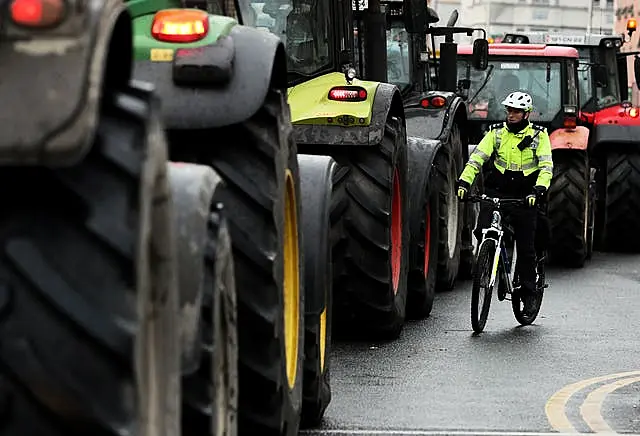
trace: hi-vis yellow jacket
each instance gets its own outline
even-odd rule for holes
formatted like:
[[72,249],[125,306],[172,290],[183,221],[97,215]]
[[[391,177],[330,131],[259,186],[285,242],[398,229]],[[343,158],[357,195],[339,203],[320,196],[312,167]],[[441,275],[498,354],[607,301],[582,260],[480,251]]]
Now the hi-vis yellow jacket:
[[[477,174],[481,171],[482,165],[490,159],[491,155],[495,152],[494,166],[503,174],[506,170],[521,171],[527,176],[539,170],[536,185],[544,187],[548,189],[553,175],[553,165],[550,140],[545,128],[530,124],[519,133],[512,133],[506,127],[505,123],[492,125],[490,130],[483,138],[471,155],[462,173],[460,178],[471,185],[474,181]],[[532,144],[521,151],[517,146],[526,135],[533,137]]]

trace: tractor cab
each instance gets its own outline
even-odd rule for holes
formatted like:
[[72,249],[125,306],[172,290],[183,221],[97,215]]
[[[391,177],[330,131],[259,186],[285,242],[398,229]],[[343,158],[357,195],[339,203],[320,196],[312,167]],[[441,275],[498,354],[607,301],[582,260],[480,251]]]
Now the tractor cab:
[[[559,45],[575,47],[579,54],[578,80],[581,105],[581,110],[587,112],[593,112],[619,105],[629,99],[628,91],[627,58],[631,53],[624,53],[620,51],[624,43],[623,35],[588,34],[554,34],[529,33],[525,34],[506,34],[503,41],[520,44],[539,43],[555,46]],[[630,34],[636,29],[634,24],[629,30]]]
[[534,109],[529,119],[551,131],[559,128],[575,126],[579,99],[576,89],[577,77],[578,53],[575,48],[559,46],[555,47],[542,44],[508,44],[490,44],[488,68],[483,72],[474,68],[471,60],[472,45],[458,45],[458,80],[460,92],[466,100],[469,121],[472,128],[470,139],[472,143],[478,143],[491,124],[504,121],[506,116],[504,107],[501,103],[508,94],[514,91],[528,92],[532,97]]

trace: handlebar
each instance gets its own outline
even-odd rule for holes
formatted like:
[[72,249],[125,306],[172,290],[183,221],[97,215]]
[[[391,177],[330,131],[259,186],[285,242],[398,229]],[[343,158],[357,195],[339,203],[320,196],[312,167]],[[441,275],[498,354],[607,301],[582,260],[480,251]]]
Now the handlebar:
[[526,198],[502,198],[487,196],[485,193],[479,196],[475,195],[467,197],[466,199],[460,201],[474,203],[479,202],[483,202],[491,204],[498,208],[505,206],[527,206]]

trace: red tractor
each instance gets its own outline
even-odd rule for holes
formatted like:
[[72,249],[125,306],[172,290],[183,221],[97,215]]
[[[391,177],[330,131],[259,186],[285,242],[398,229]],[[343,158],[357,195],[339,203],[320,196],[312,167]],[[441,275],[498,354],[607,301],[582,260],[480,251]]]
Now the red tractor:
[[[595,234],[596,248],[608,251],[638,251],[640,243],[640,110],[629,102],[627,67],[627,56],[638,53],[621,52],[624,42],[624,36],[586,34],[578,35],[506,34],[504,40],[516,43],[544,42],[548,45],[569,45],[576,48],[579,54],[578,86],[580,98],[579,122],[588,128],[588,141],[585,146],[588,156],[589,167],[595,176],[594,192],[597,199],[595,211]],[[629,37],[636,29],[636,20],[629,20],[627,27]],[[637,57],[635,67],[636,83],[640,82],[640,61]],[[575,215],[571,214],[571,219],[576,221]],[[574,213],[582,213],[580,209]]]
[[582,266],[591,253],[593,221],[593,197],[590,193],[591,174],[587,152],[589,133],[587,127],[577,126],[579,99],[577,86],[578,78],[578,51],[571,47],[536,44],[511,44],[502,43],[489,45],[489,66],[484,72],[474,69],[471,62],[471,46],[458,45],[459,62],[458,69],[459,91],[466,99],[471,127],[470,142],[477,144],[492,124],[504,122],[505,118],[504,106],[500,103],[511,91],[522,90],[533,96],[534,108],[529,120],[548,129],[552,146],[554,163],[554,176],[549,193],[549,216],[552,227],[553,237],[548,248],[551,260],[560,263]]

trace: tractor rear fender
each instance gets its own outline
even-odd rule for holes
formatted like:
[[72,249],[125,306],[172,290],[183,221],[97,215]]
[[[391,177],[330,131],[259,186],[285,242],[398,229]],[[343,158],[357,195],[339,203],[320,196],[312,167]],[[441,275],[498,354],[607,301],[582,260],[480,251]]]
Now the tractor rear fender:
[[286,54],[282,42],[274,35],[255,28],[235,25],[229,33],[234,48],[233,73],[229,82],[224,86],[214,88],[190,86],[186,87],[175,86],[173,79],[173,62],[142,60],[136,60],[134,64],[134,78],[152,82],[162,100],[162,108],[165,124],[168,128],[183,129],[202,129],[220,127],[243,122],[255,114],[263,104],[269,90],[274,88],[286,93]]
[[552,150],[564,149],[585,150],[587,149],[589,140],[589,129],[583,126],[578,126],[574,129],[566,129],[562,128],[554,130],[549,136]]
[[597,124],[592,127],[590,136],[589,147],[589,152],[598,155],[606,153],[607,149],[613,146],[619,146],[637,152],[640,148],[640,126],[608,124]]
[[[431,91],[424,94],[422,98],[429,98],[433,95],[445,97],[447,103],[441,108],[432,108],[426,109],[419,106],[419,105],[407,107],[405,111],[407,119],[407,131],[408,135],[430,139],[435,139],[445,143],[449,143],[449,137],[455,121],[460,124],[461,134],[466,135],[465,130],[463,127],[467,120],[467,116],[465,106],[463,100],[455,94],[450,92]],[[464,159],[467,160],[469,155],[467,147],[463,146],[461,151]],[[463,145],[468,143],[467,138],[462,138]]]
[[[420,155],[420,163],[423,167],[423,177],[429,177],[431,167],[438,152],[442,146],[442,142],[436,139],[428,139],[416,137],[409,137],[411,145],[410,148],[410,154],[419,153]],[[433,186],[429,184],[428,189],[430,193]],[[422,185],[416,182],[416,186],[420,186]]]
[[[346,126],[319,124],[294,124],[294,134],[297,144],[334,145],[359,145],[363,146],[379,144],[382,140],[387,119],[391,116],[400,118],[404,127],[406,126],[404,109],[401,94],[396,86],[386,83],[378,83],[375,89],[374,97],[371,109],[370,122],[368,126],[350,125]],[[351,103],[343,102],[344,106]]]
[[327,260],[327,253],[330,249],[330,236],[327,232],[330,220],[331,200],[331,182],[336,166],[335,160],[328,156],[319,156],[298,154],[298,160],[300,176],[302,203],[302,227],[304,243],[305,273],[305,315],[320,315],[326,305],[324,284],[331,275],[331,265]]
[[207,236],[212,200],[216,189],[223,179],[209,166],[181,163],[169,163],[168,172],[172,193],[174,208],[174,223],[178,261],[178,283],[180,303],[180,336],[182,369],[184,373],[191,373],[197,370],[200,360],[199,333],[202,301],[204,297],[205,269],[205,256],[208,241]]
[[[121,0],[71,0],[67,5],[67,13],[62,23],[54,28],[35,32],[10,25],[8,14],[0,14],[0,57],[3,65],[0,83],[0,100],[6,108],[0,118],[3,127],[0,137],[0,164],[40,164],[52,166],[70,166],[82,159],[91,144],[97,124],[98,110],[105,79],[116,85],[125,85],[129,79],[130,64],[127,58],[131,53],[132,38],[130,17]],[[111,54],[118,57],[112,64]]]

